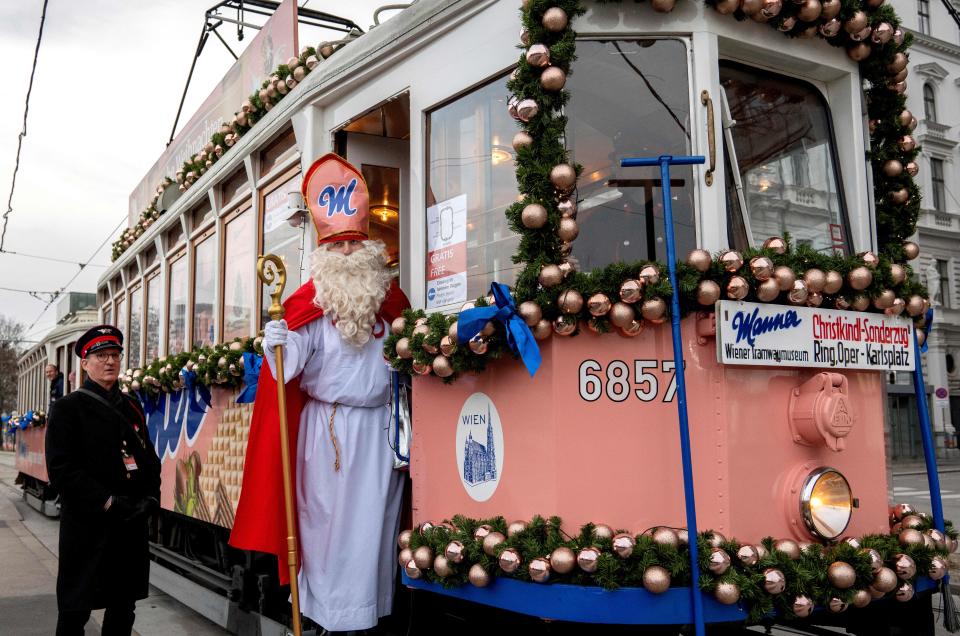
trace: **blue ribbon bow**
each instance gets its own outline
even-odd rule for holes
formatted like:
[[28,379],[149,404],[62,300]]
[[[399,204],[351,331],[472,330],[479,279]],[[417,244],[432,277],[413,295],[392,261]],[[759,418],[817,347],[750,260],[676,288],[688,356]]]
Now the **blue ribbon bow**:
[[930,332],[932,328],[933,319],[934,313],[932,308],[927,310],[925,317],[925,325],[923,330],[925,337],[924,342],[920,348],[921,353],[926,353],[928,349],[928,340]]
[[243,379],[244,387],[236,400],[236,403],[250,403],[255,401],[260,372],[263,360],[263,356],[252,352],[244,352],[242,355],[244,371],[244,375]]
[[500,321],[505,327],[509,347],[515,354],[519,355],[532,377],[541,365],[541,357],[538,345],[529,327],[518,314],[512,297],[506,285],[494,282],[490,287],[497,305],[473,308],[463,311],[458,318],[458,339],[461,344],[466,343],[478,334],[490,320]]
[[181,370],[181,375],[184,381],[184,392],[188,398],[189,410],[198,413],[204,413],[211,404],[211,395],[209,389],[197,381],[197,375],[196,371]]

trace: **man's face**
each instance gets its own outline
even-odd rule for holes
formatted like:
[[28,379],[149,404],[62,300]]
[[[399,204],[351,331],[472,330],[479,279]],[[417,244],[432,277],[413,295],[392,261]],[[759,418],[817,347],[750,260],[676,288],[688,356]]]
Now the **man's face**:
[[359,240],[345,240],[343,241],[336,241],[329,244],[327,249],[330,251],[337,252],[345,255],[349,255],[362,248],[363,242]]
[[45,375],[48,380],[51,380],[55,378],[57,373],[56,368],[51,365],[47,365],[45,368]]
[[89,354],[86,358],[81,361],[81,366],[85,373],[94,381],[103,386],[109,386],[116,382],[119,375],[121,350],[116,348],[111,348],[102,350]]

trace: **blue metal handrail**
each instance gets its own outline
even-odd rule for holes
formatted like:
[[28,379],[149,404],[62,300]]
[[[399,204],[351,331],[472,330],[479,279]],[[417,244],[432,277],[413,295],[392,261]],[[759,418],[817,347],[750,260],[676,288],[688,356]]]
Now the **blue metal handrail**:
[[670,166],[704,164],[706,159],[702,156],[680,156],[662,155],[658,157],[638,158],[626,158],[621,160],[621,167],[660,166],[661,186],[664,214],[664,229],[666,238],[668,271],[672,290],[671,301],[671,323],[677,386],[677,401],[684,486],[684,492],[691,572],[691,583],[690,590],[696,636],[705,636],[703,601],[699,587],[699,567],[696,514],[686,394],[683,349],[680,325],[679,289],[676,268],[676,250],[673,223],[670,184]]

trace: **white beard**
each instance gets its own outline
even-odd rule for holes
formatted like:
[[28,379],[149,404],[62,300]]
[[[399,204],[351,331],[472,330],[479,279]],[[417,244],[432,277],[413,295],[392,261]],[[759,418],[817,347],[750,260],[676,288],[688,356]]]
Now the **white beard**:
[[322,245],[311,254],[311,275],[315,288],[314,304],[324,311],[325,316],[333,321],[342,338],[354,346],[361,347],[371,339],[376,317],[391,283],[392,273],[385,268],[387,256],[384,243],[378,240],[366,240],[360,249],[348,255],[328,250],[326,245]]

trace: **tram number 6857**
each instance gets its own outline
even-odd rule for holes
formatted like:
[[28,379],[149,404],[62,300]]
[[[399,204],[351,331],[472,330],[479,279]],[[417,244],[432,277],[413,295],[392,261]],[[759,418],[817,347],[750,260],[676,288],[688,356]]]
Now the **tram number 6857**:
[[661,394],[661,379],[655,371],[659,370],[670,376],[662,396],[662,402],[670,402],[674,400],[676,389],[675,360],[633,360],[632,378],[630,367],[627,362],[620,360],[612,360],[604,370],[602,363],[588,358],[579,365],[578,376],[579,395],[582,399],[591,402],[598,400],[604,393],[613,402],[623,402],[633,394],[642,402],[656,401]]

